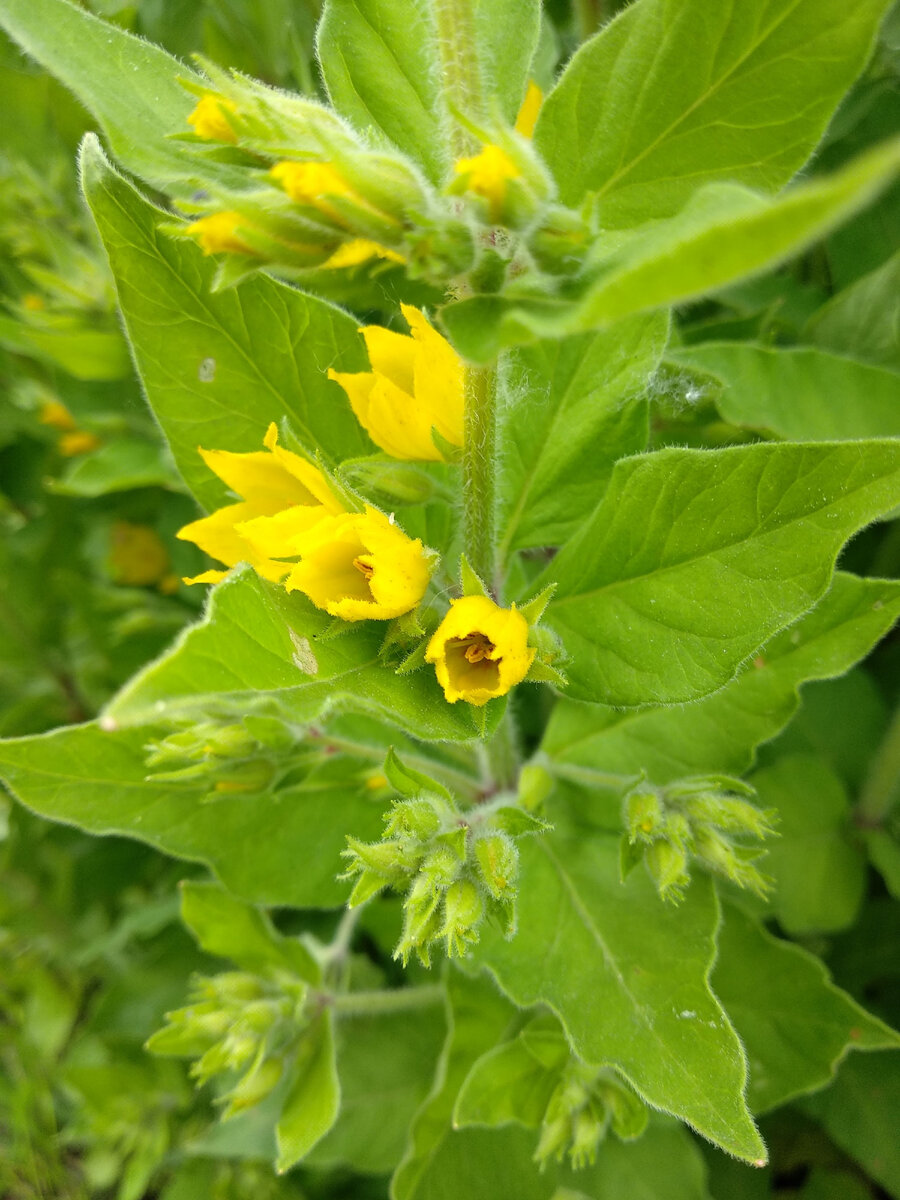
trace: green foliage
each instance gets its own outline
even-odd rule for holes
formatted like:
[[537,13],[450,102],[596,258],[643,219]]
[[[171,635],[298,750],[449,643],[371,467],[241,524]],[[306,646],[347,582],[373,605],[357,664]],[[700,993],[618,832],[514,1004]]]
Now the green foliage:
[[0,176],[0,776],[10,795],[0,812],[0,1192],[11,1200],[244,1200],[572,1200],[874,1197],[900,1188],[891,1134],[900,850],[897,646],[888,636],[900,612],[896,177],[897,16],[886,0],[798,0],[479,3],[469,0],[186,0],[170,5],[0,0],[3,171]]

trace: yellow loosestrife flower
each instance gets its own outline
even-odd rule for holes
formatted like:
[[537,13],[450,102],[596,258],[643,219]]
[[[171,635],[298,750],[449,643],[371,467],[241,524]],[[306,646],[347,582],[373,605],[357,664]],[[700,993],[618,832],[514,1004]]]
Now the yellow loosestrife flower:
[[156,584],[167,591],[170,572],[170,558],[165,545],[154,529],[148,526],[124,521],[116,521],[111,528],[110,547],[107,564],[111,576],[115,583],[125,586],[148,586]]
[[422,312],[410,305],[401,305],[402,312],[411,329],[411,335],[403,335],[379,326],[366,326],[362,330],[372,368],[372,372],[352,374],[329,370],[328,377],[339,383],[348,396],[355,415],[377,445],[392,457],[403,460],[442,461],[442,457],[432,438],[432,427],[448,442],[456,446],[463,445],[464,385],[462,361],[450,345],[429,323]]
[[237,136],[225,113],[237,113],[237,107],[232,101],[220,96],[209,94],[202,97],[193,111],[187,118],[187,122],[198,136],[211,140],[233,143],[237,142]]
[[313,161],[304,162],[284,161],[272,166],[269,175],[278,182],[289,197],[297,203],[316,208],[324,215],[335,221],[341,222],[340,214],[329,201],[329,197],[341,197],[357,203],[364,203],[358,193],[347,184],[337,169],[330,164]]
[[188,225],[184,232],[198,241],[204,253],[208,255],[225,252],[253,254],[252,248],[240,238],[237,231],[244,221],[241,215],[233,211],[224,211],[200,219]]
[[301,562],[293,567],[285,582],[287,590],[300,590],[319,608],[346,621],[394,618],[416,608],[427,588],[431,572],[430,556],[419,539],[411,539],[379,510],[366,506],[365,513],[347,513],[325,519],[290,540],[290,551],[300,555]]
[[59,440],[58,447],[60,452],[67,457],[73,457],[90,452],[100,447],[102,441],[94,433],[78,429],[63,433]]
[[492,221],[500,218],[506,198],[508,182],[521,178],[521,172],[511,157],[498,146],[489,144],[478,155],[458,160],[453,167],[463,182],[465,189],[483,197],[487,201]]
[[530,79],[525,97],[518,113],[514,127],[516,132],[527,138],[532,137],[543,100],[543,93],[541,89],[534,81]]
[[76,422],[67,407],[60,400],[49,400],[44,402],[40,408],[38,418],[40,423],[64,432],[70,432],[76,430]]
[[513,606],[509,609],[501,608],[488,597],[476,595],[453,600],[449,611],[430,640],[426,652],[426,661],[434,663],[437,678],[450,704],[462,699],[475,706],[483,706],[492,698],[503,695],[525,678],[535,656],[535,649],[528,646],[529,625],[524,616]]
[[[264,440],[265,450],[243,453],[199,448],[200,453],[211,470],[242,498],[240,502],[228,505],[182,528],[177,535],[180,539],[193,542],[212,557],[231,567],[240,562],[248,562],[264,578],[278,582],[291,568],[291,564],[275,561],[275,556],[291,552],[283,550],[282,523],[288,518],[292,532],[343,510],[320,471],[302,458],[277,445],[277,428],[274,423],[269,426]],[[216,583],[227,573],[222,570],[209,570],[193,578],[185,579],[185,583]]]

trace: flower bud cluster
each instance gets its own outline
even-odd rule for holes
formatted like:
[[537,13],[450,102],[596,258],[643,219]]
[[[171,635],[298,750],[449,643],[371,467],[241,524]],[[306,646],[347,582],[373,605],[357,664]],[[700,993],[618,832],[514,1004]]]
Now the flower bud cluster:
[[231,971],[212,977],[196,977],[189,1007],[167,1014],[167,1024],[146,1043],[151,1053],[194,1058],[191,1074],[200,1086],[217,1076],[240,1076],[219,1101],[225,1105],[223,1119],[261,1103],[277,1085],[309,1023],[307,984],[283,971],[267,978],[243,971]]
[[434,781],[402,769],[391,754],[384,768],[389,781],[405,793],[386,814],[382,841],[368,844],[348,836],[348,867],[342,878],[357,879],[348,903],[352,909],[387,887],[405,894],[403,931],[394,955],[405,964],[413,952],[425,966],[430,966],[430,945],[443,942],[448,956],[464,957],[479,938],[479,927],[485,918],[494,920],[508,938],[515,933],[519,857],[515,837],[547,828],[544,823],[524,812],[499,802],[460,812],[448,792]]
[[[147,744],[145,761],[154,782],[188,783],[205,782],[212,793],[257,792],[264,790],[273,783],[285,758],[297,745],[295,733],[278,718],[250,715],[241,722],[224,722],[208,721],[191,725]],[[292,756],[291,765],[297,760]]]
[[765,851],[761,846],[745,844],[748,839],[759,841],[773,834],[774,810],[762,810],[750,801],[755,789],[740,780],[725,776],[691,777],[659,788],[643,780],[630,790],[624,798],[623,816],[626,832],[623,839],[621,863],[623,877],[642,859],[662,899],[678,903],[690,881],[691,860],[764,898],[771,884],[754,863]]
[[612,1070],[588,1066],[572,1058],[566,1065],[547,1105],[534,1158],[543,1166],[553,1157],[559,1162],[567,1155],[573,1168],[579,1169],[595,1162],[598,1148],[610,1129],[621,1139],[630,1140],[640,1135],[646,1125],[648,1113],[643,1103]]

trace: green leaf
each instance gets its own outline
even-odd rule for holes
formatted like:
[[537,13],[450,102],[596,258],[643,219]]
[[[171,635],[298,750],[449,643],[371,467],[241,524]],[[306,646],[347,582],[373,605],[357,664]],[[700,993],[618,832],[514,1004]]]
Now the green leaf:
[[431,1091],[411,1124],[405,1152],[391,1182],[391,1200],[421,1200],[448,1141],[454,1138],[451,1123],[453,1107],[461,1085],[474,1061],[501,1039],[515,1011],[486,978],[470,979],[452,970],[448,975],[447,1033]]
[[85,327],[74,330],[61,330],[37,328],[11,318],[0,316],[0,346],[14,352],[36,357],[52,365],[56,365],[76,379],[90,381],[116,381],[130,378],[132,371],[127,345],[119,332]]
[[510,549],[561,544],[576,531],[599,500],[615,459],[644,450],[647,439],[647,409],[642,397],[668,339],[668,320],[661,314],[624,321],[607,331],[539,343],[510,353],[503,362],[502,401],[499,410],[499,437],[503,449],[498,486],[502,560]]
[[181,918],[194,935],[202,949],[209,954],[232,960],[247,971],[258,972],[270,967],[285,969],[314,984],[321,981],[321,970],[307,949],[298,940],[282,937],[261,910],[238,899],[214,884],[186,881],[181,884]]
[[892,372],[812,348],[776,348],[744,342],[713,342],[675,349],[666,356],[673,364],[694,367],[715,377],[723,387],[715,400],[720,413],[730,423],[766,433],[785,440],[811,441],[900,436],[900,376]]
[[451,795],[442,784],[408,766],[399,759],[391,746],[384,761],[384,771],[389,783],[400,794],[407,797],[417,797],[423,792],[435,793],[451,801]]
[[889,0],[863,0],[849,7],[840,0],[744,0],[738,5],[713,5],[703,0],[639,0],[577,52],[543,107],[535,133],[536,144],[555,174],[564,201],[575,205],[587,190],[599,194],[603,224],[620,226],[673,213],[697,186],[712,180],[733,180],[772,192],[794,175],[815,148],[841,98],[867,61]]
[[614,1065],[648,1105],[677,1116],[736,1156],[754,1161],[766,1155],[743,1099],[746,1071],[741,1044],[707,982],[715,956],[714,941],[719,921],[718,904],[708,879],[696,879],[681,907],[663,906],[645,872],[633,872],[623,886],[619,881],[618,836],[572,823],[552,806],[553,833],[520,844],[519,934],[507,942],[494,930],[487,930],[474,957],[488,967],[506,993],[521,1007],[545,1003],[561,1018],[574,1051],[588,1063]]
[[335,107],[361,131],[380,135],[419,161],[434,184],[445,183],[460,134],[454,130],[453,108],[475,122],[500,115],[512,124],[525,92],[529,69],[540,31],[540,5],[533,0],[494,0],[490,5],[460,0],[327,0],[318,32],[317,46],[327,90]]
[[830,1137],[894,1197],[900,1196],[900,1146],[896,1134],[896,1115],[900,1108],[900,1072],[895,1054],[852,1055],[842,1064],[836,1081],[828,1090],[804,1102],[803,1108],[821,1121]]
[[178,77],[199,81],[199,76],[164,51],[64,0],[1,0],[0,24],[30,55],[71,89],[99,122],[115,155],[130,169],[157,185],[190,175],[184,148],[169,138],[171,134],[188,132],[186,119],[197,101],[178,83]]
[[779,813],[778,838],[772,840],[764,870],[776,879],[771,905],[782,927],[792,935],[837,931],[851,926],[858,915],[866,887],[866,859],[862,848],[856,843],[852,828],[849,798],[840,778],[821,760],[805,755],[793,755],[755,773],[752,780],[762,807],[775,807]]
[[158,486],[177,491],[182,486],[168,456],[156,442],[147,438],[119,438],[71,462],[60,477],[53,481],[51,490],[58,494],[92,498],[137,488]]
[[579,534],[564,547],[534,587],[556,580],[559,586],[543,620],[560,635],[571,659],[567,666],[573,696],[620,706],[679,702],[699,698],[725,685],[763,642],[807,611],[827,590],[838,550],[851,534],[900,502],[900,442],[872,442],[807,445],[759,444],[715,451],[671,449],[617,463],[603,501]]
[[301,1041],[293,1080],[276,1127],[277,1158],[275,1168],[282,1174],[305,1156],[328,1131],[337,1119],[340,1107],[340,1087],[336,1066],[332,1014],[326,1010],[319,1018],[317,1027],[309,1031]]
[[863,277],[835,296],[814,315],[807,326],[806,333],[818,345],[826,350],[859,358],[883,367],[900,371],[900,253],[897,253],[879,268]]
[[179,470],[200,502],[212,506],[223,503],[228,492],[201,459],[197,447],[250,451],[260,449],[268,423],[286,418],[301,441],[329,462],[370,452],[372,445],[358,424],[341,389],[326,378],[327,367],[350,371],[366,369],[366,359],[355,321],[340,310],[266,276],[256,276],[220,293],[211,292],[216,267],[192,241],[171,237],[159,231],[159,224],[172,219],[149,203],[107,163],[94,137],[84,141],[81,159],[84,190],[108,254],[127,331],[150,404],[171,445]]
[[355,777],[353,764],[333,760],[301,783],[274,793],[225,793],[206,803],[206,792],[146,779],[145,744],[152,735],[169,731],[150,726],[112,731],[90,724],[0,743],[0,776],[22,804],[52,820],[74,825],[92,834],[128,836],[147,843],[168,854],[207,864],[232,892],[256,903],[333,908],[345,902],[347,887],[337,880],[347,829],[353,829],[361,839],[377,840],[381,831],[381,814]]
[[121,724],[138,724],[228,706],[239,715],[274,703],[287,718],[305,722],[337,709],[381,715],[418,737],[433,740],[465,740],[475,738],[477,731],[469,705],[448,705],[431,670],[400,676],[379,657],[385,630],[380,622],[347,623],[338,636],[327,637],[334,620],[301,596],[264,582],[248,567],[229,576],[211,592],[204,619],[186,632],[160,660],[147,666],[106,706],[105,719]]
[[763,1113],[799,1095],[822,1089],[832,1080],[842,1059],[851,1049],[870,1050],[900,1046],[900,1037],[831,982],[823,962],[801,947],[775,937],[736,908],[729,906],[719,937],[719,953],[712,981],[747,1050],[750,1072],[748,1100],[754,1112]]
[[443,1006],[439,1004],[418,1009],[412,1018],[409,1013],[388,1013],[342,1020],[337,1027],[337,1057],[341,1088],[341,1112],[333,1128],[308,1158],[309,1166],[349,1165],[366,1174],[383,1174],[393,1169],[403,1154],[410,1124],[430,1089],[437,1060],[446,1032]]
[[739,775],[751,764],[755,747],[776,735],[790,720],[798,708],[801,683],[840,675],[866,654],[900,616],[900,582],[864,579],[838,572],[827,595],[814,610],[763,648],[751,667],[721,691],[688,707],[620,711],[606,706],[566,701],[556,706],[544,737],[543,749],[558,763],[628,775],[644,770],[659,785],[694,773],[714,770]]

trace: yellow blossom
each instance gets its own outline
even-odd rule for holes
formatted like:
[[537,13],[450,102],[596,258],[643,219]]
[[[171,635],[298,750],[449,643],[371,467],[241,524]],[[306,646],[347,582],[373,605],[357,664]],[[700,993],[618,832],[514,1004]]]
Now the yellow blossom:
[[46,306],[44,298],[39,293],[29,292],[22,297],[22,303],[24,308],[28,311],[34,312],[43,310]]
[[426,591],[430,576],[430,556],[420,540],[410,538],[379,510],[367,506],[364,513],[349,513],[327,518],[290,540],[290,551],[300,554],[301,562],[293,567],[285,582],[287,590],[300,590],[318,607],[346,621],[395,618],[415,608]]
[[520,178],[521,172],[511,157],[498,146],[489,143],[476,156],[457,160],[454,170],[460,177],[466,190],[473,192],[487,200],[492,221],[499,219],[506,199],[509,182]]
[[395,459],[441,461],[443,456],[433,442],[432,427],[451,445],[461,446],[463,442],[464,386],[462,362],[451,346],[430,324],[422,313],[412,306],[401,305],[402,312],[411,329],[411,335],[403,335],[379,326],[367,326],[362,329],[372,368],[371,372],[354,374],[329,371],[329,377],[339,383],[348,396],[355,415],[377,445]]
[[58,444],[60,452],[67,457],[74,457],[97,449],[101,444],[100,439],[92,432],[77,429],[62,434]]
[[475,595],[452,600],[450,609],[429,642],[425,660],[434,664],[437,678],[450,704],[462,699],[473,705],[482,706],[495,697],[503,695],[525,678],[535,656],[535,650],[528,646],[529,625],[524,616],[514,607],[503,609],[486,596]]
[[127,586],[147,586],[158,583],[163,591],[163,583],[170,578],[170,560],[166,547],[155,530],[148,526],[124,521],[116,521],[111,530],[108,565],[111,576],[116,583]]
[[55,399],[44,402],[39,411],[39,421],[43,424],[64,432],[70,432],[76,430],[76,423],[72,415],[63,403]]
[[[291,564],[275,561],[276,557],[292,553],[283,549],[282,527],[287,518],[291,533],[343,510],[320,471],[303,458],[277,445],[277,426],[273,423],[268,428],[264,441],[265,450],[244,453],[198,448],[208,467],[242,499],[183,527],[176,536],[194,543],[211,556],[231,567],[240,562],[247,562],[266,579],[278,582],[291,568]],[[184,582],[189,583],[215,583],[225,576],[225,570],[211,570]]]
[[359,238],[348,241],[338,247],[322,265],[323,269],[336,269],[356,266],[376,258],[380,258],[391,262],[402,263],[406,261],[403,256],[391,249],[371,240]]
[[227,252],[249,254],[255,253],[251,247],[240,238],[237,231],[244,221],[241,215],[233,211],[224,211],[200,219],[189,224],[185,230],[186,234],[196,239],[206,255]]
[[197,105],[187,119],[187,123],[191,125],[197,135],[206,139],[232,143],[237,142],[237,136],[226,114],[237,112],[237,106],[231,101],[223,97],[208,93],[200,99]]
[[519,110],[514,127],[517,132],[524,137],[531,139],[543,101],[543,92],[534,81],[530,79],[525,97]]
[[340,221],[341,215],[329,201],[329,197],[342,197],[358,204],[363,201],[357,192],[348,185],[337,169],[330,164],[313,161],[302,162],[282,161],[271,168],[269,175],[279,183],[290,198],[297,203],[313,207],[333,220]]

